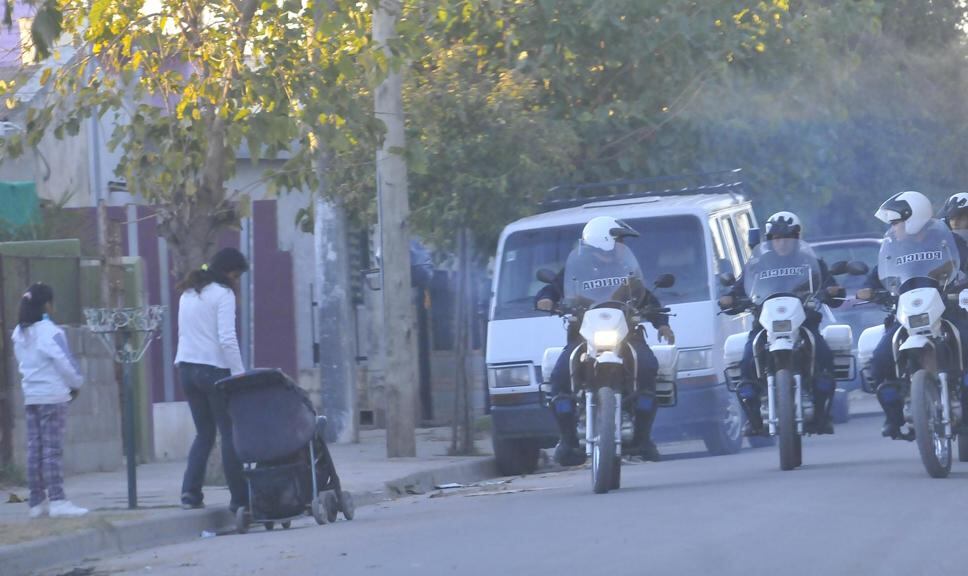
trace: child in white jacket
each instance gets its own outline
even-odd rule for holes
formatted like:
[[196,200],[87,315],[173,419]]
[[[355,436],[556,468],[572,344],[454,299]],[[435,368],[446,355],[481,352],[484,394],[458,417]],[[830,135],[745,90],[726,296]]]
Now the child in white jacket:
[[[29,500],[30,518],[37,518],[49,513],[53,517],[81,516],[89,512],[67,501],[63,490],[62,455],[68,403],[76,396],[83,381],[82,376],[69,349],[64,331],[48,318],[53,312],[53,291],[48,285],[37,283],[30,286],[21,299],[18,324],[13,333],[14,350],[19,366],[25,403],[27,431],[27,473],[30,492]],[[49,509],[46,501],[49,496]]]

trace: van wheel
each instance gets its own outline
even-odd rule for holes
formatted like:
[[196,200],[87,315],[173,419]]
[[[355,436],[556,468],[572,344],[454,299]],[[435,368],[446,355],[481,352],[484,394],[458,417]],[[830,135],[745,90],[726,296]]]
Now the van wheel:
[[735,396],[730,395],[719,422],[710,423],[701,435],[708,452],[712,455],[728,455],[738,453],[742,446],[742,431],[744,420],[741,408]]
[[497,467],[500,475],[513,476],[533,473],[537,467],[540,449],[536,441],[529,439],[505,439],[493,438],[492,443]]

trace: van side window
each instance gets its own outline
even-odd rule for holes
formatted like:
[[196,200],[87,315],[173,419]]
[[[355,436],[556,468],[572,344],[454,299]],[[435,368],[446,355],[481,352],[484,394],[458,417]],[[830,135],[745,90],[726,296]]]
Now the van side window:
[[715,253],[716,267],[717,273],[732,272],[736,274],[740,271],[734,268],[730,269],[732,265],[726,252],[722,231],[718,219],[714,218],[710,220],[710,232]]
[[727,214],[719,219],[723,234],[726,251],[734,271],[742,271],[744,259],[741,255],[742,253],[732,221]]
[[748,242],[749,236],[749,231],[755,227],[750,212],[745,210],[735,214],[734,221],[738,237],[740,250],[743,257],[744,262],[749,259],[751,252]]

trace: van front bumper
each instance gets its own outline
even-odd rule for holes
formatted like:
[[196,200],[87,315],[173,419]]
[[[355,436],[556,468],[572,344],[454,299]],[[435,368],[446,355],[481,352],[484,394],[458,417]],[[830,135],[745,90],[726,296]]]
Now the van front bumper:
[[551,410],[546,406],[541,392],[526,392],[518,394],[511,394],[491,395],[492,434],[499,439],[511,439],[520,438],[537,439],[543,448],[554,446],[558,438],[558,430]]

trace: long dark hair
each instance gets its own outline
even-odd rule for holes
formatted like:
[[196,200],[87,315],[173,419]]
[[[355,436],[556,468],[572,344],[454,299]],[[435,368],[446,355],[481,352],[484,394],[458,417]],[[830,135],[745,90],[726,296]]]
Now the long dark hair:
[[53,302],[54,298],[54,294],[51,287],[43,283],[33,283],[23,295],[20,302],[18,322],[19,326],[24,329],[43,319],[46,309],[47,304]]
[[207,286],[212,283],[217,283],[234,290],[233,281],[227,276],[231,273],[236,272],[243,273],[249,271],[249,265],[247,259],[239,250],[229,247],[221,250],[215,254],[210,263],[199,269],[191,271],[176,287],[180,293],[191,289],[199,293]]

